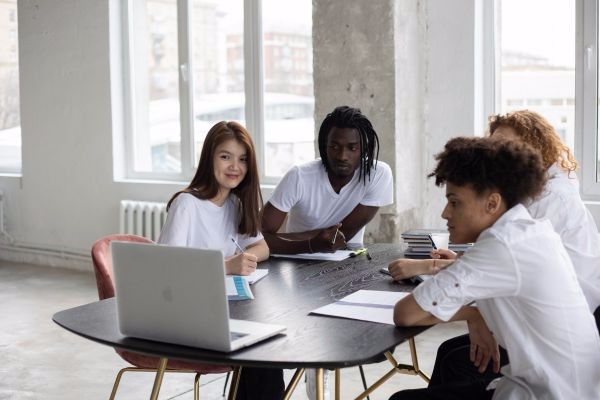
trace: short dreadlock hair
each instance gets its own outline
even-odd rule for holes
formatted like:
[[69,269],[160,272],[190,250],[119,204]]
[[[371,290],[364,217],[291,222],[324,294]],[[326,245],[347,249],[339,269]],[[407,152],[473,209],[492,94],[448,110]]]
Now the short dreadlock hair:
[[349,128],[356,129],[360,138],[360,144],[361,160],[359,168],[359,176],[366,183],[367,178],[370,178],[371,169],[375,167],[378,158],[379,148],[379,139],[370,121],[362,114],[360,109],[346,106],[339,106],[326,116],[321,125],[318,136],[319,153],[324,167],[327,172],[330,168],[329,161],[327,157],[327,142],[328,136],[332,128]]

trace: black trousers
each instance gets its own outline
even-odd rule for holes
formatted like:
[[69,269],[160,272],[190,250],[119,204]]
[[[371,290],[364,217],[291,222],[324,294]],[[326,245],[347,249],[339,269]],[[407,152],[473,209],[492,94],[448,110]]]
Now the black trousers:
[[485,391],[487,385],[482,382],[472,382],[470,383],[457,383],[449,385],[430,387],[423,389],[415,389],[400,391],[391,396],[389,400],[480,400],[491,400],[494,393],[494,390]]
[[236,400],[281,400],[285,389],[282,369],[266,368],[262,368],[242,367]]
[[[486,400],[492,398],[494,390],[487,391],[486,388],[492,380],[501,376],[501,374],[493,372],[491,363],[484,372],[480,373],[469,358],[470,342],[468,335],[464,335],[445,341],[438,349],[432,375],[428,388],[401,391],[393,395],[389,400],[440,400],[445,399],[449,400],[478,399]],[[501,366],[508,364],[508,355],[504,349],[500,347],[500,362]]]
[[[479,373],[477,369],[469,359],[470,340],[467,334],[447,340],[439,347],[430,382],[428,388],[424,389],[406,390],[393,395],[389,400],[418,400],[427,399],[431,400],[446,399],[450,400],[475,399],[491,399],[494,391],[484,391],[490,381],[502,375],[493,372],[490,364],[484,373]],[[508,364],[508,356],[504,348],[500,347],[500,362],[501,366]],[[597,327],[600,334],[600,306],[594,312]]]
[[[480,373],[471,361],[469,357],[470,349],[470,343],[469,336],[466,334],[445,341],[438,349],[429,387],[439,386],[456,383],[484,382],[486,385],[494,379],[503,375],[493,372],[491,361],[484,373]],[[505,349],[500,346],[500,363],[501,367],[508,364],[508,356]]]

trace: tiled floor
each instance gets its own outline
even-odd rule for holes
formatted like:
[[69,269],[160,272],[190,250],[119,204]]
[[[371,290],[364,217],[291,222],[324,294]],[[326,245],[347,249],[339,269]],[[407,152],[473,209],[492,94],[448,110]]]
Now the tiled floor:
[[[61,400],[80,399],[91,400],[108,398],[117,371],[126,365],[113,350],[77,336],[59,327],[52,322],[51,317],[57,311],[97,300],[95,281],[93,274],[79,272],[58,268],[36,266],[0,261],[0,313],[2,320],[0,327],[0,399],[34,399]],[[420,367],[428,373],[432,370],[436,348],[444,339],[466,332],[464,324],[452,323],[434,327],[416,338]],[[138,373],[124,376],[116,399],[148,399],[153,380],[152,374]],[[169,374],[164,379],[160,399],[188,400],[193,398],[192,390],[193,376],[185,374]],[[371,395],[371,400],[388,399],[389,395],[402,388],[422,387],[425,383],[416,376],[396,375]],[[342,370],[342,399],[351,399],[363,389],[357,367]],[[221,399],[225,375],[214,375],[201,377],[201,399]],[[390,369],[390,364],[382,363],[364,366],[368,382],[372,383]],[[401,362],[411,362],[407,344],[403,344],[396,349],[395,356]],[[306,399],[303,381],[295,391],[292,399]],[[293,371],[286,371],[286,381],[290,378]]]

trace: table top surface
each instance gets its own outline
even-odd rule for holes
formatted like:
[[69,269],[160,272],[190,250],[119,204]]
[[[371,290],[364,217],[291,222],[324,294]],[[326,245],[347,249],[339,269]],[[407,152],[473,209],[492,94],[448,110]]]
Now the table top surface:
[[373,260],[368,260],[364,255],[337,262],[312,261],[281,258],[272,258],[259,264],[259,268],[269,268],[269,274],[251,287],[256,299],[245,301],[230,301],[230,317],[287,326],[285,333],[240,350],[228,353],[122,336],[117,327],[116,306],[114,298],[100,301],[58,312],[52,318],[57,324],[70,331],[91,340],[114,347],[147,354],[177,359],[229,365],[293,368],[303,367],[324,368],[333,368],[364,364],[381,360],[381,354],[428,328],[398,328],[391,325],[310,314],[312,310],[330,303],[361,289],[394,291],[411,291],[415,286],[395,282],[387,275],[380,273],[379,269],[388,265],[390,261],[403,256],[401,245],[377,244],[368,246]]

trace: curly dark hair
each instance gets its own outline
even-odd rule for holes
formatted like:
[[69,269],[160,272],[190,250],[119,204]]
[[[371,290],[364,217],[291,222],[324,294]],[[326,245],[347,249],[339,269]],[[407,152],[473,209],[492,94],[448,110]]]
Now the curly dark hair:
[[540,154],[528,145],[524,143],[502,139],[496,139],[476,137],[457,137],[447,142],[443,151],[434,157],[438,163],[433,172],[427,177],[435,177],[435,185],[440,186],[448,182],[458,186],[470,185],[477,194],[481,194],[488,190],[497,190],[504,200],[508,208],[534,198],[542,192],[547,179],[547,174]]
[[376,164],[379,152],[379,140],[377,134],[368,118],[362,114],[360,109],[347,106],[339,106],[326,116],[321,125],[318,135],[318,144],[321,160],[326,171],[329,171],[329,161],[327,155],[327,138],[332,128],[352,128],[357,130],[360,140],[361,161],[360,166],[359,176],[366,183],[367,177],[370,179],[371,170]]

